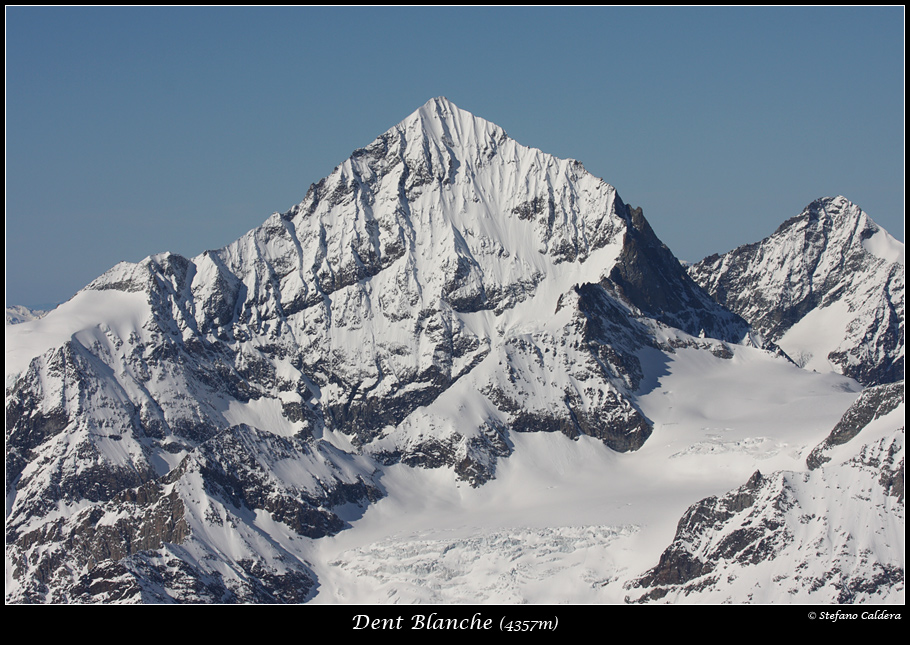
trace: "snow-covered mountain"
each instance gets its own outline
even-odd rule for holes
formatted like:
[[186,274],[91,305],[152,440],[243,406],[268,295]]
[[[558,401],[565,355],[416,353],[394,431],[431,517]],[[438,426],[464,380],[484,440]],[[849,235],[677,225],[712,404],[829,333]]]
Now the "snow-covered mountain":
[[33,309],[20,305],[6,306],[6,325],[17,324],[38,319],[47,314],[46,310]]
[[801,366],[819,371],[835,370],[868,385],[894,382],[904,378],[904,246],[872,221],[866,213],[843,197],[818,199],[797,216],[784,222],[774,234],[758,243],[746,245],[720,256],[713,255],[690,267],[689,274],[720,303],[742,316],[769,340],[777,344]]
[[[510,140],[502,129],[437,97],[352,156],[310,189],[302,202],[224,248],[189,259],[167,253],[116,266],[46,317],[7,328],[7,601],[12,602],[193,602],[623,600],[623,584],[656,562],[679,513],[702,497],[730,489],[757,465],[796,468],[856,397],[857,383],[841,376],[812,374],[780,357],[737,315],[720,306],[689,277],[642,216],[577,161],[558,159]],[[535,583],[571,554],[607,547],[606,556],[579,577],[583,591]],[[503,581],[518,544],[531,582]],[[428,577],[444,553],[451,573]],[[726,454],[723,468],[704,468],[712,454]],[[486,555],[491,554],[489,577],[474,568]],[[556,539],[565,548],[536,550],[533,545]]]

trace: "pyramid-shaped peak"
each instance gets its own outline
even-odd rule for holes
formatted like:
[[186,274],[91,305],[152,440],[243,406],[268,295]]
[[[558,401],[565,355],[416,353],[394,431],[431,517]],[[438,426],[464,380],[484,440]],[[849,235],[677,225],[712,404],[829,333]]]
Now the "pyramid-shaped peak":
[[799,218],[804,218],[808,217],[809,221],[824,220],[830,220],[833,227],[840,229],[854,229],[875,231],[884,230],[860,207],[842,195],[831,197],[824,197],[816,199],[804,209]]
[[453,117],[458,118],[469,118],[474,119],[478,118],[471,113],[458,107],[454,103],[444,96],[439,96],[433,98],[428,101],[415,112],[415,115],[419,114],[425,118],[439,118],[444,119]]
[[800,214],[786,221],[775,231],[775,235],[788,235],[790,231],[801,230],[807,225],[813,230],[817,228],[850,232],[857,230],[869,229],[875,231],[880,229],[861,208],[842,195],[823,197],[816,199],[806,206]]
[[393,129],[403,131],[409,135],[419,131],[426,137],[452,147],[469,146],[488,142],[492,139],[500,140],[507,136],[502,128],[465,110],[460,108],[444,96],[432,98]]
[[812,217],[821,214],[826,214],[834,216],[842,214],[847,214],[855,217],[862,213],[861,209],[841,194],[833,197],[824,197],[816,199],[806,207],[805,212]]
[[440,112],[444,112],[460,110],[454,103],[444,96],[439,96],[429,99],[420,109]]
[[834,235],[829,244],[839,235],[842,247],[849,245],[861,247],[873,255],[889,262],[904,263],[904,245],[878,224],[860,207],[842,195],[820,198],[811,203],[798,218],[807,219],[810,226],[820,226],[831,230]]

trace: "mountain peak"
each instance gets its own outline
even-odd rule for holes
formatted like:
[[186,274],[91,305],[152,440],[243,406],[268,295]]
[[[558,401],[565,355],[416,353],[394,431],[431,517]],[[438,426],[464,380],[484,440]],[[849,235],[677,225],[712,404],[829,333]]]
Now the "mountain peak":
[[842,195],[832,197],[822,197],[811,202],[799,215],[784,222],[775,232],[772,238],[779,236],[789,236],[795,233],[801,236],[823,234],[826,240],[826,246],[840,248],[844,253],[849,247],[858,250],[860,246],[866,252],[889,263],[893,262],[904,263],[904,254],[903,245],[875,222],[858,206]]
[[838,195],[833,197],[826,197],[818,198],[808,205],[804,211],[812,219],[820,217],[830,217],[836,226],[842,226],[846,224],[853,223],[857,220],[864,217],[868,218],[862,210],[848,199],[842,195]]
[[444,96],[437,96],[427,101],[419,110],[442,112],[455,111],[461,110],[454,103]]
[[423,137],[430,139],[450,148],[467,147],[486,147],[496,142],[504,140],[507,136],[502,128],[465,110],[460,108],[444,96],[440,96],[431,99],[388,132],[404,132],[408,140],[414,140],[413,135],[419,132]]
[[689,274],[721,304],[745,318],[762,335],[778,345],[801,366],[820,371],[837,371],[867,385],[893,382],[903,376],[903,301],[904,245],[878,226],[863,210],[842,196],[817,198],[798,215],[785,221],[771,236],[757,243],[742,246],[721,256],[711,256],[690,267]]
[[423,119],[438,120],[464,119],[479,120],[484,121],[470,112],[460,108],[444,96],[438,96],[429,100],[412,114],[405,122],[416,116]]

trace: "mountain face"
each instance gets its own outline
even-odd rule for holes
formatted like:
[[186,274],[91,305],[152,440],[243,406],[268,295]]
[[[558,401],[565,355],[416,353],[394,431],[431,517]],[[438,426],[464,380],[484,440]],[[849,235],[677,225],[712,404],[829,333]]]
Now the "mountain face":
[[868,385],[889,383],[904,379],[904,264],[903,245],[874,223],[861,209],[843,197],[819,199],[808,206],[800,215],[783,223],[774,234],[758,243],[743,246],[725,254],[711,256],[688,268],[691,276],[721,304],[743,317],[768,340],[777,344],[800,366],[821,371],[835,370]]
[[[359,151],[310,188],[300,205],[273,216],[229,246],[191,259],[168,253],[116,266],[42,319],[6,327],[7,602],[302,602],[312,600],[347,570],[359,581],[375,573],[381,590],[389,571],[374,568],[377,550],[395,554],[394,572],[412,569],[423,583],[428,565],[415,554],[413,542],[379,541],[372,547],[353,546],[338,561],[324,555],[387,502],[380,516],[408,499],[484,499],[484,489],[510,500],[523,487],[534,491],[532,517],[540,517],[537,503],[574,482],[587,482],[579,491],[625,496],[648,490],[652,501],[672,497],[676,515],[696,498],[668,474],[675,468],[647,453],[694,441],[682,454],[703,458],[698,433],[715,432],[710,424],[736,425],[740,407],[777,414],[788,389],[766,392],[780,383],[806,388],[786,407],[789,437],[810,435],[833,401],[842,411],[854,398],[855,382],[808,373],[775,356],[745,322],[702,290],[655,235],[639,209],[626,206],[613,187],[586,172],[578,161],[558,159],[510,140],[503,130],[437,97]],[[423,540],[430,554],[500,545],[511,563],[518,534],[531,542],[555,537],[566,546],[538,553],[545,571],[558,555],[610,543],[627,552],[643,525],[505,529],[489,540]],[[717,445],[774,460],[781,449],[748,429],[722,428],[744,436]],[[584,571],[592,589],[611,588],[632,574]],[[573,471],[575,458],[600,460],[593,472]],[[534,488],[553,467],[563,479],[538,491]],[[533,477],[502,491],[529,462]],[[775,402],[755,408],[753,390]],[[675,393],[705,383],[693,396]],[[782,419],[770,415],[767,426],[780,428]],[[902,294],[898,314],[902,348]]]
[[625,206],[613,187],[592,176],[576,161],[560,160],[513,142],[500,128],[437,98],[431,101],[312,186],[303,201],[228,246],[191,259],[167,253],[113,268],[23,335],[7,331],[7,556],[15,583],[7,596],[15,601],[300,601],[316,583],[310,568],[262,527],[263,517],[306,539],[332,535],[347,525],[335,509],[361,508],[384,495],[378,473],[390,464],[453,469],[458,479],[477,487],[495,476],[497,460],[510,455],[512,432],[557,432],[571,438],[590,435],[617,452],[639,449],[653,428],[629,397],[644,377],[638,350],[696,346],[722,356],[749,334],[745,322],[720,307],[695,285],[649,227],[640,210]]

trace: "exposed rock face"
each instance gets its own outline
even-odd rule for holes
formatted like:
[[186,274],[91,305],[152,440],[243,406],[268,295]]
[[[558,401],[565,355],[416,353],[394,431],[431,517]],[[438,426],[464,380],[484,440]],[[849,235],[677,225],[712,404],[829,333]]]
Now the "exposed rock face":
[[145,552],[116,561],[106,560],[84,574],[73,586],[67,601],[74,603],[222,603],[298,603],[307,601],[314,586],[312,575],[305,570],[276,574],[265,569],[257,562],[250,560],[238,560],[236,577],[201,570],[165,548],[155,552]]
[[877,419],[890,413],[904,402],[904,380],[897,383],[871,387],[862,392],[857,400],[846,412],[827,438],[818,446],[813,449],[807,458],[806,463],[809,469],[813,470],[832,460],[828,455],[834,447],[845,444],[858,435],[861,430]]
[[[745,485],[720,497],[709,497],[690,507],[679,522],[673,543],[664,551],[655,567],[628,585],[630,602],[767,602],[772,598],[789,597],[795,602],[857,603],[893,598],[905,587],[903,557],[888,546],[902,542],[904,511],[904,446],[903,401],[902,384],[878,387],[863,393],[832,434],[851,442],[841,447],[834,460],[813,453],[817,468],[807,473],[785,472],[763,475],[757,471]],[[822,444],[829,450],[835,443]]]
[[391,464],[448,469],[475,487],[495,477],[497,461],[511,454],[510,432],[560,432],[570,437],[593,436],[615,451],[637,450],[651,434],[651,423],[630,399],[643,377],[638,350],[696,346],[723,357],[749,333],[744,322],[706,297],[654,235],[639,209],[627,208],[611,186],[589,174],[577,161],[561,160],[515,143],[500,128],[460,110],[445,99],[434,99],[312,186],[301,203],[224,248],[190,259],[167,253],[116,266],[45,318],[10,329],[7,357],[7,560],[14,563],[7,599],[14,602],[302,601],[316,580],[293,541],[330,535],[346,527],[344,517],[382,496],[381,470]]
[[662,554],[658,565],[638,580],[635,586],[646,587],[659,587],[640,600],[658,599],[666,595],[668,586],[684,585],[711,573],[721,558],[730,558],[741,564],[754,564],[776,553],[774,540],[762,539],[771,534],[781,542],[786,542],[787,536],[775,532],[781,527],[779,522],[765,518],[745,528],[736,528],[713,546],[708,553],[699,553],[706,546],[704,538],[719,531],[739,513],[752,507],[764,480],[760,472],[756,471],[744,486],[720,498],[710,497],[689,508],[678,524],[674,543]]
[[904,377],[904,265],[903,246],[874,223],[862,210],[842,197],[819,199],[808,206],[800,215],[783,223],[774,234],[758,243],[743,246],[723,255],[713,255],[690,267],[689,274],[720,303],[740,315],[769,340],[777,344],[799,364],[822,372],[832,369],[868,385],[896,382]]
[[727,313],[721,314],[708,296],[689,279],[679,262],[665,245],[660,242],[644,217],[641,208],[625,207],[628,224],[620,257],[604,283],[606,287],[619,293],[630,303],[647,315],[695,336],[702,335],[737,342],[741,341],[748,331],[748,326],[740,317]]

